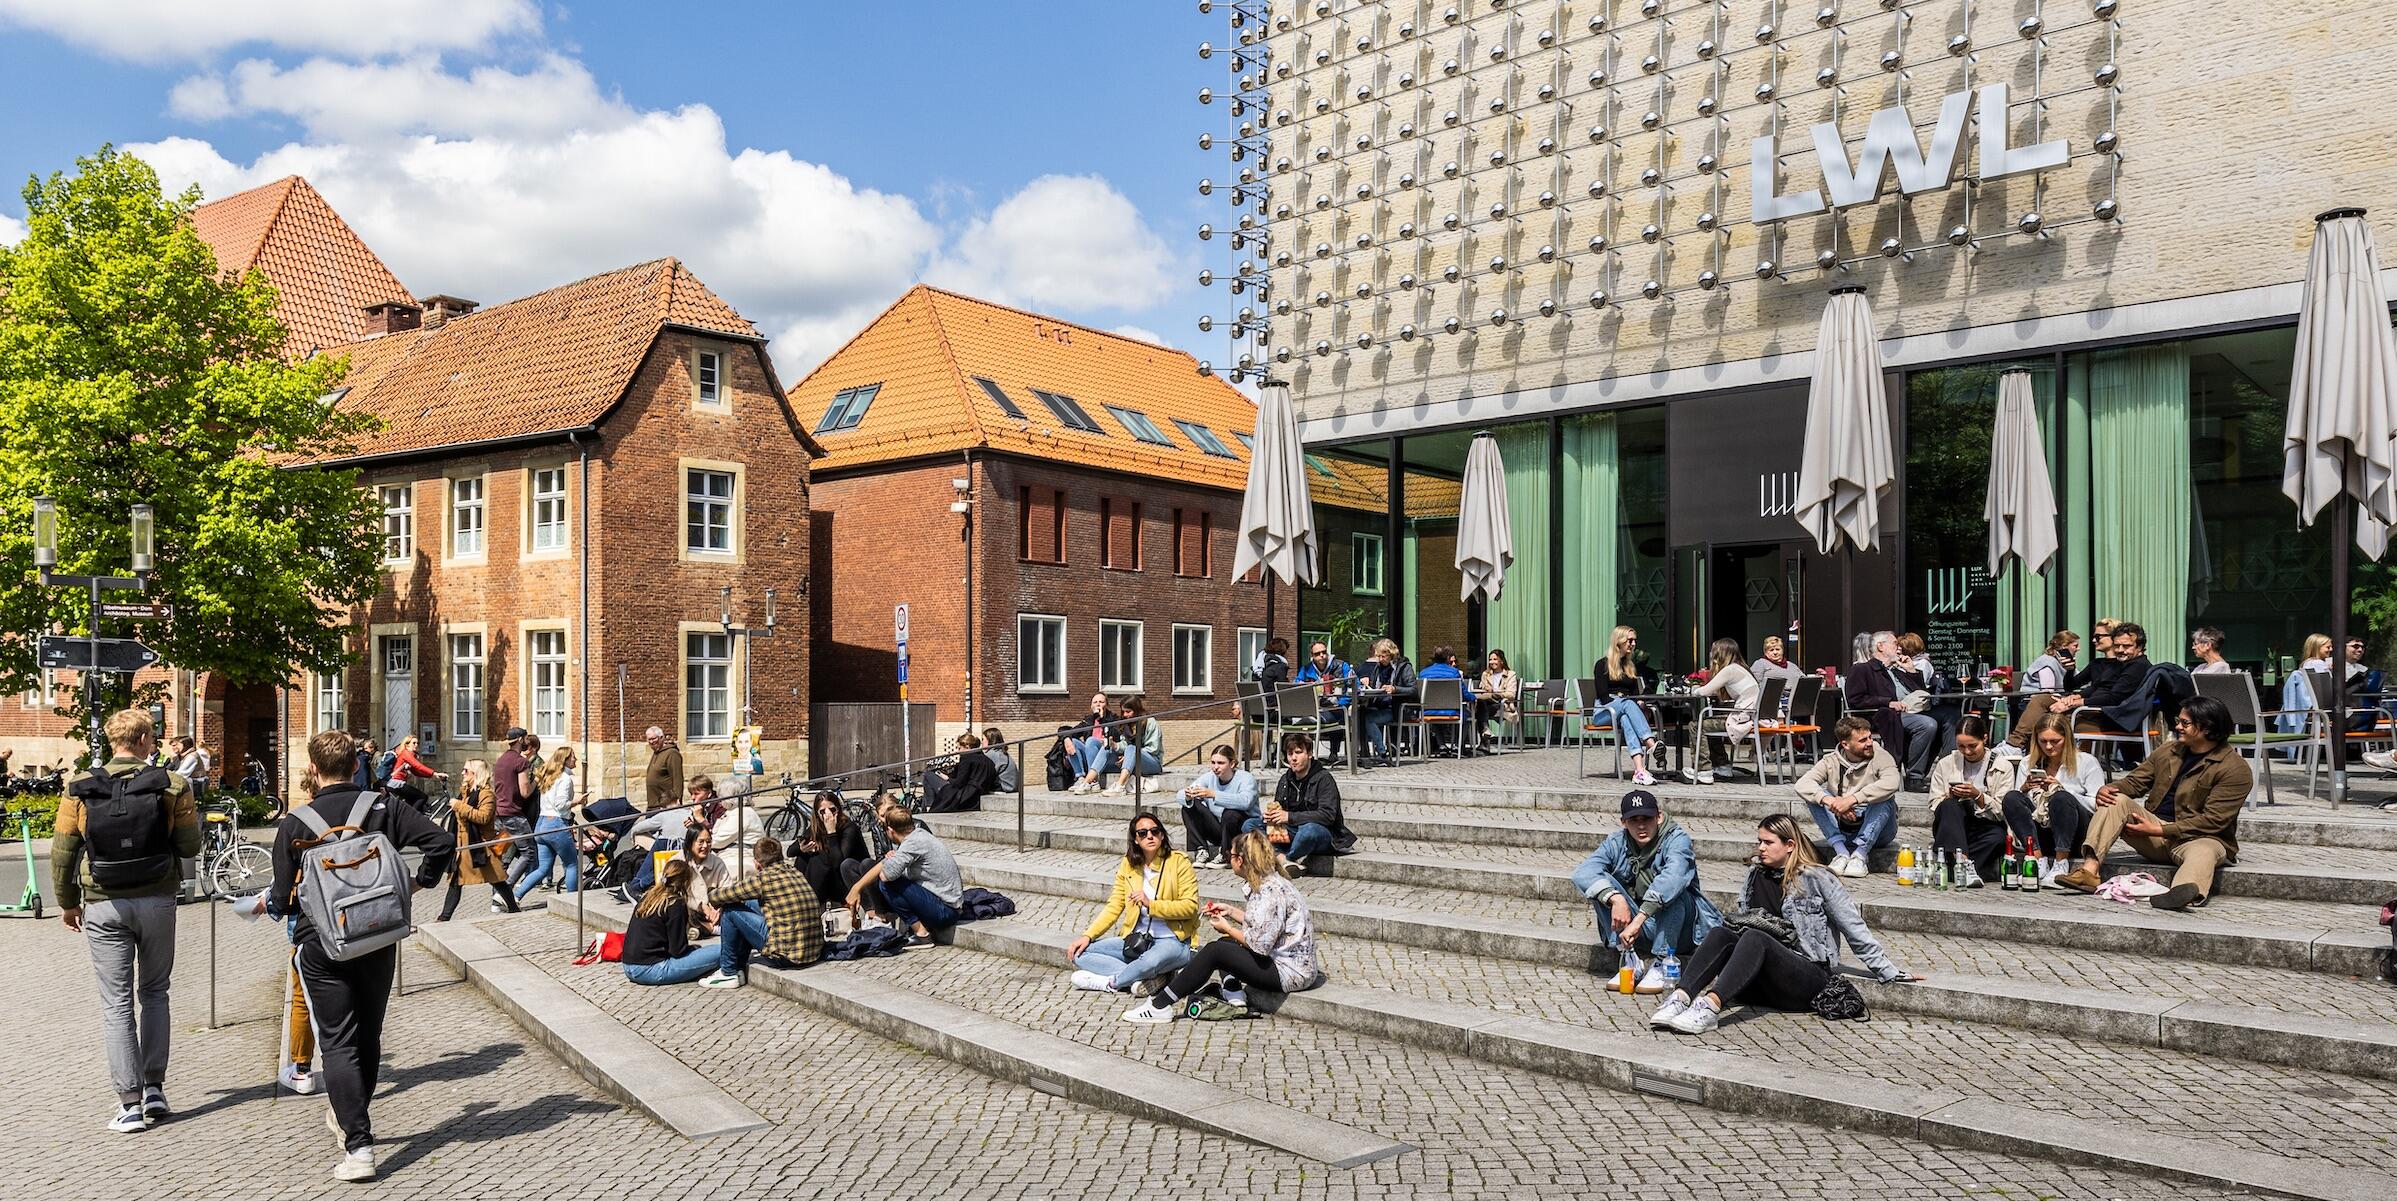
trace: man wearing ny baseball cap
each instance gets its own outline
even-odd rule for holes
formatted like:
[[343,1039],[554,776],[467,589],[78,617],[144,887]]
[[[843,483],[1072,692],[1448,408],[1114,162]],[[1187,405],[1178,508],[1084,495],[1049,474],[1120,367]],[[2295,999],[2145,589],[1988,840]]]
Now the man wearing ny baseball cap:
[[1621,811],[1622,829],[1610,835],[1572,874],[1573,884],[1593,905],[1602,942],[1622,955],[1636,950],[1649,964],[1635,988],[1642,993],[1661,993],[1666,989],[1660,960],[1667,953],[1688,954],[1723,918],[1700,890],[1692,840],[1675,822],[1663,818],[1655,794],[1637,788],[1624,796]]

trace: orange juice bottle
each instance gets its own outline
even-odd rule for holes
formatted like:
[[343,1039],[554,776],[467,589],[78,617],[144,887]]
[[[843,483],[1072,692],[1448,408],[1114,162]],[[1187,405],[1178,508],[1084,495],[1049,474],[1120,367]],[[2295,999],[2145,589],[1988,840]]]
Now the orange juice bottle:
[[1623,955],[1617,978],[1617,988],[1620,993],[1628,995],[1635,993],[1639,969],[1638,961],[1635,953],[1627,949]]

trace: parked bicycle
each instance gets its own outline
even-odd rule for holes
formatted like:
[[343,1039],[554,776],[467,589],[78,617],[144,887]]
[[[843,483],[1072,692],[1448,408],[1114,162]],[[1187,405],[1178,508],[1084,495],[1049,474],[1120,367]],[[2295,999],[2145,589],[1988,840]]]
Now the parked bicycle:
[[273,870],[271,854],[267,849],[243,838],[240,831],[238,801],[229,799],[208,801],[202,808],[203,845],[200,857],[202,872],[215,894],[222,895],[244,894],[264,888],[272,880]]

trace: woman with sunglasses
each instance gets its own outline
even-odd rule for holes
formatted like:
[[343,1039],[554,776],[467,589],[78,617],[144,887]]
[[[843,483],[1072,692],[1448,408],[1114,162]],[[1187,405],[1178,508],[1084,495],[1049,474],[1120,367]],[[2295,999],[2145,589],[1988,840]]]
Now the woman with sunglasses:
[[[1143,812],[1130,822],[1126,850],[1105,908],[1084,934],[1067,948],[1076,969],[1071,978],[1075,989],[1148,994],[1150,983],[1190,962],[1198,928],[1199,904],[1195,871],[1188,857],[1173,851],[1167,831],[1159,818]],[[1153,941],[1136,955],[1126,945],[1144,934]]]

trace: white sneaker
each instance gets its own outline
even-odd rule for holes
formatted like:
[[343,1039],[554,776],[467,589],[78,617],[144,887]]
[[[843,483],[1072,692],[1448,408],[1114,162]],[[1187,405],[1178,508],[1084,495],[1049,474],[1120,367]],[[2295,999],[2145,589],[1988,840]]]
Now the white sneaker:
[[744,975],[740,972],[727,973],[721,970],[697,982],[703,987],[718,989],[734,989],[742,987],[745,983]]
[[1169,1024],[1174,1021],[1177,1015],[1175,1008],[1160,1008],[1152,1003],[1144,1002],[1123,1012],[1122,1020],[1138,1024]]
[[335,1165],[332,1174],[336,1180],[355,1183],[373,1181],[377,1175],[377,1166],[373,1147],[369,1146],[346,1152],[342,1160]]
[[1111,797],[1120,797],[1126,795],[1126,788],[1119,782],[1108,786],[1103,791],[1103,795]]
[[1719,1015],[1715,1006],[1700,999],[1670,1021],[1669,1028],[1678,1032],[1695,1035],[1711,1032],[1717,1027]]
[[1716,783],[1716,775],[1712,770],[1698,772],[1694,778],[1694,782],[1701,785],[1712,785]]
[[143,1119],[153,1124],[163,1121],[171,1115],[171,1108],[160,1086],[152,1085],[145,1087],[141,1107]]
[[1071,795],[1088,795],[1098,791],[1098,785],[1093,781],[1085,779],[1077,782],[1069,791]]
[[1676,990],[1651,1014],[1648,1025],[1655,1029],[1668,1029],[1676,1019],[1690,1007],[1690,1001],[1685,992]]
[[1975,866],[1969,860],[1962,863],[1962,887],[1975,889],[1984,887],[1984,881],[1979,875]]
[[278,1074],[278,1081],[284,1089],[298,1095],[314,1095],[319,1091],[320,1085],[315,1074],[293,1063],[284,1063]]
[[2010,742],[2002,742],[1995,748],[1997,753],[2007,759],[2018,761],[2026,758],[2026,749],[2014,747]]
[[1642,995],[1660,995],[1666,991],[1666,983],[1662,965],[1658,963],[1651,963],[1635,985],[1635,993]]
[[2043,889],[2054,887],[2056,879],[2070,870],[2070,866],[2066,861],[2059,859],[2044,864],[2040,872],[2040,880]]
[[1112,991],[1108,977],[1090,971],[1077,969],[1071,975],[1070,979],[1073,988],[1085,991]]
[[138,1103],[127,1103],[122,1106],[120,1111],[108,1124],[108,1129],[113,1132],[126,1133],[142,1132],[148,1128],[149,1123],[145,1121],[140,1107]]
[[1869,875],[1867,860],[1862,852],[1848,854],[1844,867],[1837,868],[1837,874],[1849,878],[1863,878]]
[[2397,772],[2397,752],[2369,751],[2361,755],[2362,761],[2368,765],[2386,771]]
[[1657,783],[1656,779],[1650,772],[1643,770],[1636,773],[1632,778],[1635,785],[1642,787],[1652,787]]

